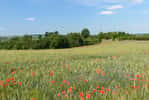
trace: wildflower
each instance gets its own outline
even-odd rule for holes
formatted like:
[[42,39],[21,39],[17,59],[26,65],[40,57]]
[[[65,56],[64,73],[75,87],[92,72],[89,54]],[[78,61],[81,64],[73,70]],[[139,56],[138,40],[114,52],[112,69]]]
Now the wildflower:
[[105,93],[104,90],[99,90],[100,93],[103,94]]
[[96,72],[98,75],[100,73],[99,69],[97,69]]
[[116,86],[116,88],[119,88],[119,86]]
[[13,84],[15,81],[12,81]]
[[66,80],[63,80],[63,83],[66,83]]
[[67,86],[68,85],[71,83],[67,82]]
[[97,90],[99,87],[100,86],[96,86]]
[[129,74],[126,74],[126,76],[129,76]]
[[82,98],[81,96],[81,100],[84,100],[83,96]]
[[35,98],[32,98],[32,100],[35,100]]
[[89,80],[84,80],[84,82],[87,82]]
[[69,67],[69,64],[65,65],[68,67]]
[[19,86],[20,85],[23,83],[19,82]]
[[83,93],[82,91],[79,95],[79,97],[83,97]]
[[60,84],[61,88],[63,85],[64,84]]
[[36,73],[32,72],[32,76],[36,75],[34,74]]
[[5,84],[5,86],[8,86],[8,84]]
[[13,80],[15,80],[14,76],[12,79]]
[[57,96],[60,96],[60,93],[58,93]]
[[110,91],[110,89],[108,88],[106,88],[106,91]]
[[130,78],[130,81],[135,80],[133,81],[137,80],[134,78]]
[[112,56],[112,58],[116,58],[116,56]]
[[81,76],[79,76],[77,77],[81,80],[82,79]]
[[65,97],[68,98],[68,94],[66,94]]
[[70,88],[69,87],[68,92],[72,92],[72,89]]
[[102,69],[98,69],[101,71],[102,71]]
[[70,70],[69,66],[67,69],[68,70]]
[[105,72],[103,72],[102,75],[105,75]]
[[51,70],[50,72],[50,76],[53,76],[54,73],[55,72]]
[[104,90],[104,87],[101,87],[102,90]]
[[65,91],[62,91],[62,94],[65,94]]
[[7,79],[6,82],[9,83],[10,79]]
[[137,78],[140,78],[140,75],[136,75]]
[[90,94],[86,94],[86,99],[90,99],[91,95]]
[[13,73],[15,72],[11,72],[11,75],[15,74]]
[[136,86],[132,86],[130,87],[136,89]]
[[56,82],[53,80],[50,82],[53,84]]

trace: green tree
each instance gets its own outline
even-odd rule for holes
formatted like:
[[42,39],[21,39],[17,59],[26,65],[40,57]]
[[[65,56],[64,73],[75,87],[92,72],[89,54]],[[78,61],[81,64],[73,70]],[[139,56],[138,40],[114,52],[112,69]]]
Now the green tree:
[[82,37],[81,37],[80,33],[69,33],[67,36],[69,43],[70,48],[71,47],[75,47],[82,46],[84,44],[83,41]]
[[89,29],[85,28],[81,31],[81,36],[84,38],[86,38],[90,36],[90,32]]
[[69,43],[66,37],[58,35],[54,35],[56,36],[52,37],[51,44],[50,43],[50,48],[58,49],[61,48],[68,48],[69,47]]

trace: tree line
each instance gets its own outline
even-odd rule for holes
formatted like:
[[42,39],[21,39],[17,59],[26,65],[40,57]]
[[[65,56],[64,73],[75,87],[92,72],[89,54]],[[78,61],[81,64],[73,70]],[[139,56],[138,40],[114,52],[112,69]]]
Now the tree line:
[[[26,35],[19,37],[14,37],[7,40],[3,40],[3,42],[0,38],[0,49],[53,49],[68,48],[77,47],[87,45],[91,45],[99,43],[104,39],[109,40],[107,39],[118,40],[138,40],[149,39],[149,36],[148,38],[145,36],[140,36],[142,37],[135,35],[129,34],[125,32],[109,32],[103,33],[105,32],[100,32],[99,34],[95,35],[91,35],[89,29],[85,28],[80,32],[72,32],[65,35],[59,34],[59,32],[58,31],[52,32],[45,32],[45,34],[43,35],[39,35],[36,37],[35,37],[32,35]],[[144,37],[146,38],[143,38]]]

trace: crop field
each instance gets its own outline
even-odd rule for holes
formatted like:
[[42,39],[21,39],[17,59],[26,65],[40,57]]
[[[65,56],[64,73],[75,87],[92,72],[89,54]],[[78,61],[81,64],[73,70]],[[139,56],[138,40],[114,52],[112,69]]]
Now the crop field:
[[5,50],[1,50],[0,53],[0,100],[149,100],[149,41],[123,41],[119,42],[105,41],[103,43],[91,46],[87,46],[68,49],[46,50],[11,50],[13,51]]

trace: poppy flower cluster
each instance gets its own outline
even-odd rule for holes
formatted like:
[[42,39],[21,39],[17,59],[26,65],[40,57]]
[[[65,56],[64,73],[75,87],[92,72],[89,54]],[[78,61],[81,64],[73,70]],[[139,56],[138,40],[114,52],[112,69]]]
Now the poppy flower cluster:
[[19,82],[16,82],[15,78],[13,77],[11,78],[6,79],[6,81],[1,80],[0,82],[0,86],[1,84],[4,88],[12,84],[14,85],[18,85],[16,84],[21,85],[23,83]]

